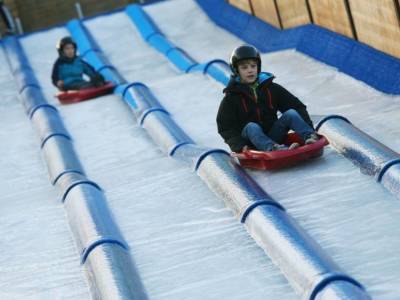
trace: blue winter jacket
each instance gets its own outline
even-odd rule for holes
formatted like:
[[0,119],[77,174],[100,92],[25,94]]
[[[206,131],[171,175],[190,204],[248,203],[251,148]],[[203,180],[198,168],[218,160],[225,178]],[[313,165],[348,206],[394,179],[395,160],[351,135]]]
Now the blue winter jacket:
[[92,79],[96,74],[96,72],[92,66],[91,66],[78,56],[76,56],[72,59],[64,57],[65,56],[60,56],[54,64],[52,74],[52,82],[56,87],[59,80],[63,80],[65,86],[69,85],[75,82],[81,82],[83,79],[83,74],[85,74]]

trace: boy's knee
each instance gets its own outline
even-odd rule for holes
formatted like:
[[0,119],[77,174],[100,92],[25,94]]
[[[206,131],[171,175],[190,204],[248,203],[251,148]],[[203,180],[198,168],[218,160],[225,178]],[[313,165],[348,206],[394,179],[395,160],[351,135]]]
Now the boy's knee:
[[290,109],[286,111],[281,115],[284,115],[291,116],[298,115],[298,112],[294,109]]
[[257,130],[261,129],[260,125],[254,122],[250,122],[248,123],[247,123],[245,127],[247,131],[248,130]]
[[283,113],[281,117],[283,117],[285,119],[290,119],[298,117],[300,117],[299,113],[294,109],[290,109],[288,110]]
[[254,122],[250,122],[246,124],[242,131],[242,137],[243,137],[247,138],[248,136],[257,132],[262,131],[262,129],[259,124],[258,124]]

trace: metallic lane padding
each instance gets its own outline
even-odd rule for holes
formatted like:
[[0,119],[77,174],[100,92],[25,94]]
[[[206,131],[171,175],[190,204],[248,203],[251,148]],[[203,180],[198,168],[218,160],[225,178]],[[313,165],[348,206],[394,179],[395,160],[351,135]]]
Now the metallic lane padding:
[[[62,120],[55,107],[47,103],[33,72],[19,43],[15,37],[9,37],[3,44],[9,64],[13,72],[25,110],[39,136],[43,155],[47,165],[51,183],[59,188],[61,195],[61,200],[64,204],[72,231],[81,256],[81,263],[85,266],[93,299],[99,299],[144,300],[148,299],[133,261],[130,255],[128,246],[121,235],[108,207],[102,190],[97,184],[86,177],[83,168],[73,147],[72,140],[64,126]],[[115,72],[110,68],[106,68],[102,71],[110,73]]]
[[77,240],[77,246],[78,250],[82,255],[82,263],[84,263],[92,250],[94,249],[91,245],[106,239],[120,245],[127,250],[128,247],[115,223],[109,209],[103,192],[91,184],[87,184],[83,184],[75,185],[69,192],[66,197],[64,203],[70,222],[71,228],[75,236],[79,237]]
[[386,171],[382,176],[381,182],[384,187],[386,188],[393,194],[398,198],[400,199],[400,164],[395,164],[397,165],[393,165],[388,169]]
[[41,147],[42,148],[44,147],[45,143],[55,136],[61,136],[66,138],[72,141],[72,139],[65,128],[64,124],[61,122],[59,122],[60,117],[57,110],[55,110],[51,107],[42,107],[42,109],[37,110],[32,116],[31,120],[37,132],[40,139]]
[[397,197],[400,198],[399,189],[400,191],[400,180],[398,172],[400,161],[400,154],[394,151],[367,134],[356,127],[346,119],[340,116],[327,116],[318,123],[317,128],[319,128],[318,132],[325,136],[329,141],[331,146],[337,150],[341,154],[350,160],[359,167],[362,173],[373,176],[377,181],[382,183],[385,187]]
[[78,173],[84,175],[84,170],[79,160],[75,151],[71,140],[66,138],[62,136],[54,136],[45,143],[42,149],[43,155],[47,162],[48,173],[49,173],[51,183],[54,185],[60,177],[67,173]]
[[171,121],[170,122],[171,118],[163,112],[155,111],[147,116],[142,126],[157,144],[164,153],[169,154],[170,150],[178,144],[185,143],[194,143],[179,126],[175,122]]
[[86,267],[93,276],[90,281],[90,287],[93,295],[101,295],[102,299],[146,300],[148,297],[145,292],[145,288],[140,280],[134,280],[137,277],[138,271],[135,266],[136,265],[129,252],[118,244],[105,243],[98,246],[92,250],[85,263]]
[[297,223],[284,209],[274,204],[274,200],[254,182],[252,178],[246,173],[231,159],[221,154],[212,154],[206,158],[197,173],[215,193],[221,197],[229,208],[233,211],[237,218],[241,219],[247,207],[260,200],[267,200],[265,204],[256,206],[246,218],[245,225],[250,234],[260,247],[262,247],[283,273],[296,292],[301,295],[303,299],[337,300],[352,299],[360,299],[364,300],[371,299],[360,283],[342,271],[313,239]]

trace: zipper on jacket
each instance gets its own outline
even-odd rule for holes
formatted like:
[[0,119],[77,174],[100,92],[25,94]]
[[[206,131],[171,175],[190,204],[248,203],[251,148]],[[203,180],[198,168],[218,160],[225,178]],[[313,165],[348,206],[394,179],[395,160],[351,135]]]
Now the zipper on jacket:
[[258,106],[257,107],[257,116],[260,123],[261,123],[261,119],[260,110]]
[[245,98],[243,96],[242,99],[242,104],[246,113],[248,112],[248,110]]
[[[251,96],[250,96],[253,100],[255,103],[257,115],[258,121],[261,122],[261,115],[259,106],[255,98]],[[246,102],[246,100],[244,96],[242,96],[242,104],[246,113],[248,112],[248,108]]]
[[272,97],[270,92],[268,88],[266,88],[268,96],[269,104],[270,109],[273,109],[272,101]]

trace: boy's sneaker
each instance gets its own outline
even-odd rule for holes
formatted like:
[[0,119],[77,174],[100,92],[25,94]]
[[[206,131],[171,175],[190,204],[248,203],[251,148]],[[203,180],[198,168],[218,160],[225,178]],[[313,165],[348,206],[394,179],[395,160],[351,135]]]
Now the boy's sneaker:
[[300,144],[296,142],[292,143],[288,148],[288,150],[293,150],[301,146],[300,145]]
[[281,144],[274,144],[271,151],[276,151],[287,150],[290,148],[286,146],[287,145]]
[[319,138],[317,134],[315,133],[310,134],[305,140],[305,144],[307,144],[305,145],[312,144],[318,141]]
[[274,144],[271,151],[275,151],[288,150],[292,150],[297,148],[300,147],[300,144],[296,142],[293,143],[289,146],[287,146],[283,144]]

